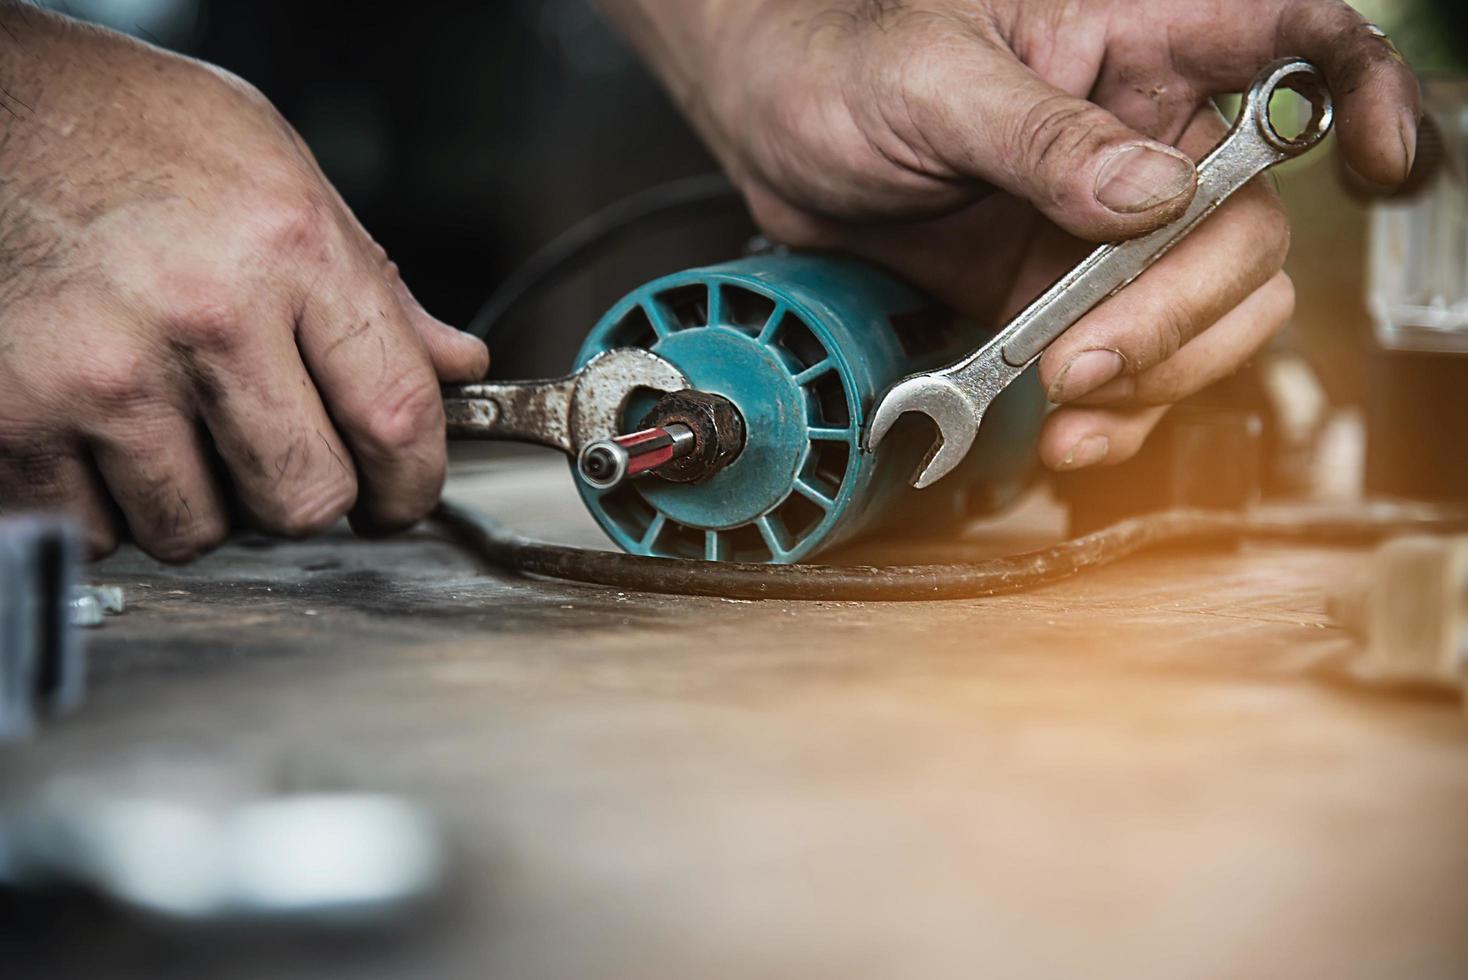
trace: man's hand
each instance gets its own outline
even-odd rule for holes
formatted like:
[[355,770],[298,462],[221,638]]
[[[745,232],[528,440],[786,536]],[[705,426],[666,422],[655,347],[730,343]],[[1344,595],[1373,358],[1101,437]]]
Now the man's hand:
[[222,71],[19,4],[0,3],[0,290],[0,510],[65,509],[84,520],[95,555],[114,547],[119,515],[141,548],[164,560],[185,560],[217,544],[229,530],[232,508],[263,530],[294,536],[320,530],[350,511],[355,527],[381,530],[406,526],[424,515],[437,499],[446,465],[440,382],[481,378],[489,360],[483,344],[431,318],[408,293],[395,269],[330,187],[301,141],[258,92]]
[[[745,194],[757,220],[770,236],[793,245],[845,249],[886,266],[960,310],[996,326],[1086,254],[1092,243],[1140,235],[1180,215],[1196,190],[1194,163],[1222,138],[1227,127],[1208,101],[1213,94],[1242,91],[1263,64],[1284,56],[1304,56],[1323,68],[1337,101],[1338,141],[1352,169],[1371,182],[1393,186],[1412,166],[1418,116],[1417,83],[1388,40],[1338,0],[601,0],[650,60]],[[1293,308],[1293,289],[1281,270],[1290,237],[1281,205],[1269,181],[1256,180],[1131,286],[1078,322],[1040,358],[1040,378],[1059,409],[1048,418],[1039,449],[1044,462],[1060,470],[1121,461],[1133,455],[1169,404],[1232,372],[1284,325]]]

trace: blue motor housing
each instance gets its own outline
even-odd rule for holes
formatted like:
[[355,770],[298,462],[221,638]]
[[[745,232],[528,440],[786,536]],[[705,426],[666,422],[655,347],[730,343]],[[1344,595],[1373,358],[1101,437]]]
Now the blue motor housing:
[[[672,483],[651,475],[604,492],[577,481],[590,513],[621,548],[632,554],[787,564],[900,521],[904,533],[953,527],[971,513],[995,510],[1014,497],[1029,479],[1046,401],[1032,369],[993,402],[966,462],[934,486],[917,492],[906,483],[935,437],[928,422],[906,417],[874,454],[861,448],[868,414],[884,389],[907,373],[939,366],[977,346],[983,333],[886,273],[855,260],[810,254],[768,254],[678,273],[648,283],[623,298],[595,325],[578,354],[577,369],[603,350],[631,346],[649,349],[681,369],[693,388],[721,395],[737,406],[745,421],[746,447],[731,464],[700,484]],[[621,431],[634,431],[658,395],[631,399]]]

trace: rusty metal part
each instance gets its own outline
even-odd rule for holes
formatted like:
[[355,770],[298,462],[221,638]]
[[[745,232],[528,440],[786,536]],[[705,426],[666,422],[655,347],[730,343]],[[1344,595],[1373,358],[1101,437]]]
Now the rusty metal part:
[[443,391],[449,438],[518,441],[552,447],[574,457],[589,442],[618,434],[628,399],[638,390],[675,391],[688,386],[685,376],[666,360],[648,351],[635,348],[617,348],[597,355],[575,374],[551,380],[446,386]]
[[[903,413],[916,412],[927,415],[938,428],[938,439],[912,480],[914,487],[925,488],[952,471],[968,454],[988,406],[1061,335],[1098,304],[1130,283],[1221,205],[1235,191],[1272,166],[1306,152],[1324,138],[1332,122],[1332,102],[1321,72],[1306,60],[1286,59],[1264,68],[1247,91],[1237,120],[1225,139],[1198,166],[1198,191],[1182,216],[1152,233],[1119,243],[1101,246],[1026,308],[979,349],[940,370],[909,375],[886,392],[873,413],[866,438],[868,452],[875,449]],[[1269,115],[1270,100],[1285,87],[1296,91],[1312,103],[1313,116],[1299,136],[1287,137],[1277,132]]]
[[668,394],[658,401],[641,422],[641,428],[684,426],[693,433],[693,446],[688,453],[663,464],[655,470],[657,476],[676,483],[698,483],[708,479],[735,460],[744,447],[746,435],[743,417],[732,402],[716,394],[693,390],[684,390]]

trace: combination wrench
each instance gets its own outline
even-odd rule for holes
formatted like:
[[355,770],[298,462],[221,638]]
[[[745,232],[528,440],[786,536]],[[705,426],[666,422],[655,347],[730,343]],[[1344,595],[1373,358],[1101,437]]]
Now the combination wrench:
[[[968,454],[990,403],[1070,327],[1094,307],[1130,283],[1246,183],[1274,165],[1300,155],[1317,145],[1330,129],[1333,114],[1331,98],[1322,73],[1308,61],[1287,58],[1263,68],[1244,95],[1238,117],[1222,142],[1199,164],[1196,194],[1182,217],[1142,237],[1100,247],[1046,291],[975,352],[938,371],[913,374],[897,382],[880,399],[870,421],[864,446],[872,452],[903,413],[918,412],[927,415],[938,429],[938,439],[910,482],[923,489],[952,471]],[[1293,90],[1311,103],[1312,115],[1304,130],[1294,137],[1281,136],[1270,117],[1270,101],[1282,87]]]
[[645,349],[617,348],[596,354],[580,371],[565,377],[541,381],[491,382],[446,386],[442,389],[449,438],[518,441],[553,447],[574,459],[588,443],[612,438],[621,432],[621,417],[631,396],[640,389],[664,393],[688,388],[687,378],[669,362]]

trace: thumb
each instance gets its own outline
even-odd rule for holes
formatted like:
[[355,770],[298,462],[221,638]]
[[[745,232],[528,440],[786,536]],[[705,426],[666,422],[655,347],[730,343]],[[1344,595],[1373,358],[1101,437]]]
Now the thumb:
[[482,380],[489,370],[490,354],[487,345],[477,337],[453,327],[429,314],[407,287],[394,268],[394,286],[399,302],[412,326],[424,344],[439,380],[443,383],[468,383]]
[[[938,121],[940,132],[923,134],[943,158],[963,175],[987,181],[1025,199],[1056,224],[1075,235],[1095,241],[1119,240],[1148,232],[1179,216],[1191,201],[1197,182],[1196,166],[1184,152],[1136,132],[1100,106],[1067,93],[1045,81],[1007,52],[975,47],[973,56],[986,62],[963,74],[980,79],[977,85],[953,86],[950,81],[933,99],[942,103],[930,117]],[[968,125],[952,125],[953,120],[972,120]]]

